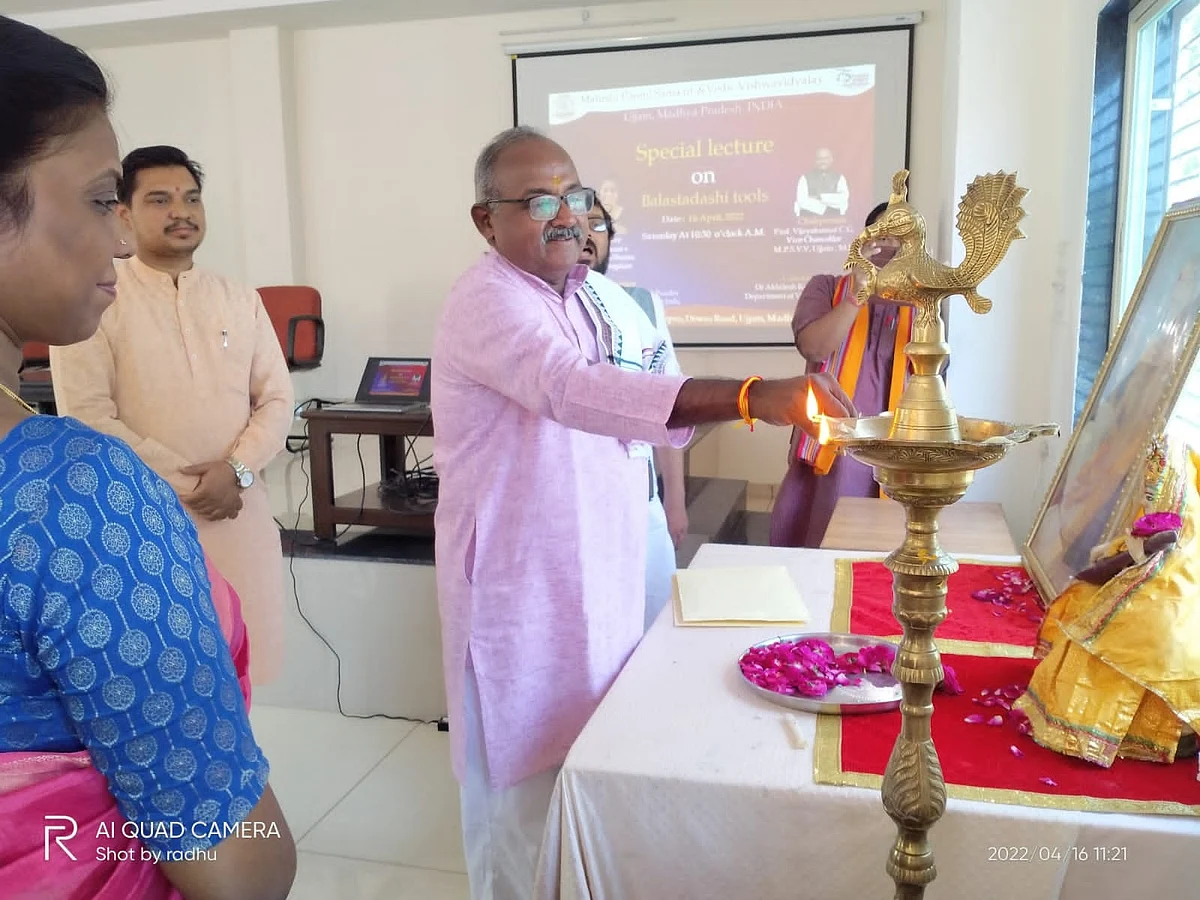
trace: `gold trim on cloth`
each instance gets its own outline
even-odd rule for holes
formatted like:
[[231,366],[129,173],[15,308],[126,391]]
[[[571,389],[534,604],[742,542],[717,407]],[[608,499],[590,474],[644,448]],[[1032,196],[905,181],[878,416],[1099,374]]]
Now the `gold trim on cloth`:
[[[975,787],[946,783],[947,796],[954,799],[1062,810],[1111,813],[1118,812],[1183,816],[1200,816],[1200,806],[1164,801],[1148,801],[1121,799],[1107,799],[1084,796],[1044,794],[1018,790]],[[814,783],[833,786],[849,786],[877,790],[882,789],[882,775],[842,771],[841,763],[841,716],[818,714],[814,750]]]
[[[851,633],[850,620],[853,597],[853,565],[857,563],[884,563],[884,557],[872,558],[847,558],[835,560],[835,583],[830,631],[837,633]],[[1034,647],[1002,643],[970,641],[935,637],[935,643],[941,653],[951,654],[1019,658],[1033,658]],[[994,566],[1003,565],[992,561],[958,560],[962,564]],[[893,634],[877,636],[883,639],[898,643],[903,636],[896,622],[898,630]],[[1012,568],[1019,567],[1015,563]]]

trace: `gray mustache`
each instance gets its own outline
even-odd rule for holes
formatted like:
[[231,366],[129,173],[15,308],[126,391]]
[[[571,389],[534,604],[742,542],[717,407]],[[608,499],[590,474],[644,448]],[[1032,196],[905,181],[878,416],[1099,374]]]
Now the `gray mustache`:
[[545,230],[543,236],[543,242],[571,239],[577,241],[581,240],[583,236],[582,229],[577,226],[553,226]]

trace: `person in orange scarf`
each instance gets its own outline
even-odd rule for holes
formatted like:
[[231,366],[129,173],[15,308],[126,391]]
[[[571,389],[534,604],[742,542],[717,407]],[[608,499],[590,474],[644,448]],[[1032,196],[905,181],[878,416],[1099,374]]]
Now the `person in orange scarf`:
[[[874,296],[861,306],[856,299],[856,274],[818,275],[810,280],[800,295],[792,321],[795,345],[806,361],[806,373],[824,372],[834,375],[864,417],[894,409],[904,385],[906,359],[902,350],[911,337],[911,310]],[[779,488],[772,512],[770,535],[771,546],[819,547],[840,496],[873,497],[880,496],[870,468],[848,457],[837,457],[832,447],[825,448],[798,430],[794,430],[788,456],[788,469]],[[899,246],[890,236],[864,249],[879,268],[891,260]],[[869,227],[888,208],[885,202],[872,209],[864,224]]]

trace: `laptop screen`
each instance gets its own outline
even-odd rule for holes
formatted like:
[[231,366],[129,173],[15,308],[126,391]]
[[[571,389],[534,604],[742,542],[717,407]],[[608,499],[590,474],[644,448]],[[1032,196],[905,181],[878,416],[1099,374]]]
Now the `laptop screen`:
[[428,374],[430,365],[430,359],[371,358],[368,362],[356,399],[360,402],[373,403],[403,403],[429,402]]

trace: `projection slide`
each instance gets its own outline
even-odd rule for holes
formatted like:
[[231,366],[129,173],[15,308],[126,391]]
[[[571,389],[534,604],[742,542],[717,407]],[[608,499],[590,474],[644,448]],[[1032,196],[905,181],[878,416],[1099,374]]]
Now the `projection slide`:
[[520,115],[520,119],[543,128],[572,155],[584,185],[592,186],[616,222],[608,275],[620,283],[648,288],[661,295],[677,343],[730,344],[790,342],[790,318],[800,291],[812,275],[840,271],[849,242],[861,231],[866,214],[887,196],[890,173],[904,164],[904,132],[897,133],[894,88],[882,112],[878,64],[858,64],[593,89],[543,91],[539,115]]

